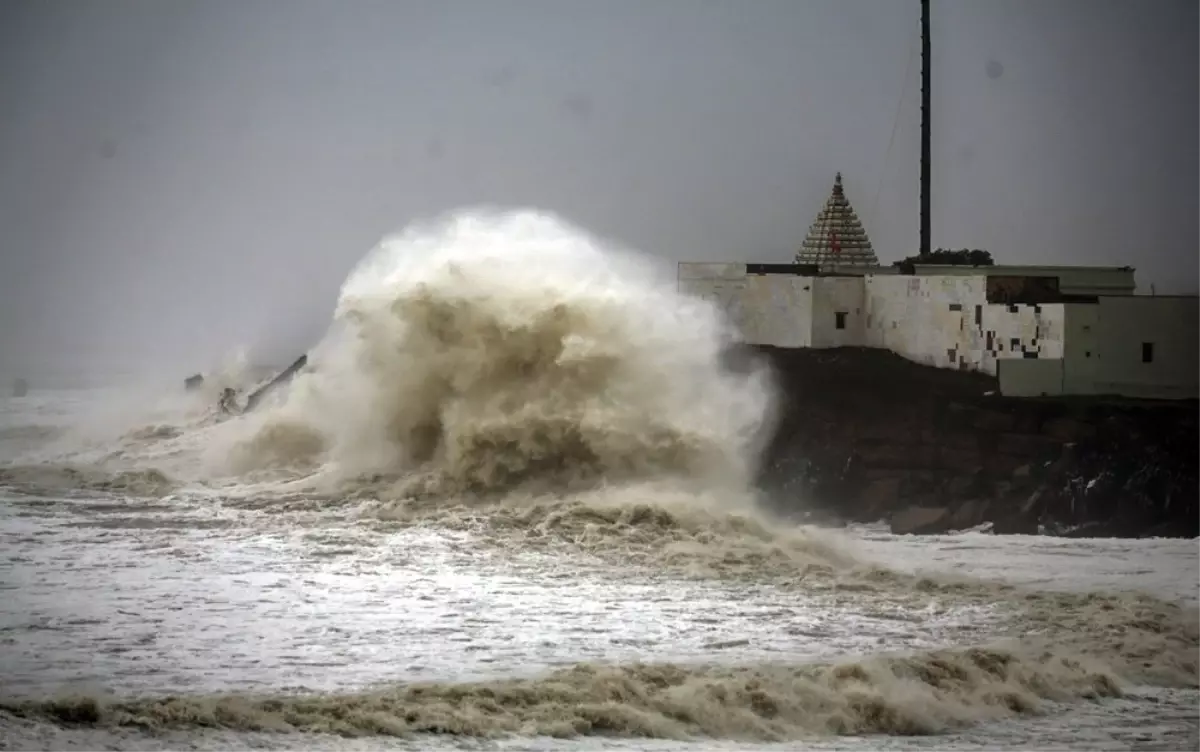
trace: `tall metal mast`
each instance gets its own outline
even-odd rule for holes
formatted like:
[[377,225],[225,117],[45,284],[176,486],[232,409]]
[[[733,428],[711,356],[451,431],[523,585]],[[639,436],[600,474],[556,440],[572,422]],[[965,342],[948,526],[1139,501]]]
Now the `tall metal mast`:
[[923,256],[931,251],[931,209],[931,132],[930,128],[931,112],[931,88],[930,11],[930,0],[921,0],[921,56],[922,60],[921,79],[921,161],[920,184],[920,239],[919,251]]

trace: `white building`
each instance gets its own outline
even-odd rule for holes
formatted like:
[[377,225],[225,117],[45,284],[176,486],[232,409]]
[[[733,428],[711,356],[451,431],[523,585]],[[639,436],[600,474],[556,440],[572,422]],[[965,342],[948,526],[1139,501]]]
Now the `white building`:
[[994,274],[902,275],[886,269],[824,272],[808,266],[686,262],[679,264],[678,281],[681,291],[716,302],[751,344],[819,348],[858,346],[884,348],[928,366],[978,371],[998,376],[1002,393],[1017,396],[1106,394],[1153,398],[1196,398],[1200,392],[1200,306],[1196,297],[1114,295],[1094,296],[1060,293],[1044,276],[1016,277],[1002,267],[993,267]]
[[918,265],[911,276],[877,264],[867,236],[844,194],[840,175],[794,264],[682,262],[677,269],[680,290],[716,302],[751,344],[819,348],[854,346],[884,348],[924,365],[979,371],[997,376],[1002,393],[1017,396],[1105,394],[1153,398],[1195,398],[1200,395],[1200,306],[1196,297],[1135,296],[1134,269],[1127,267],[1009,266],[985,267]]

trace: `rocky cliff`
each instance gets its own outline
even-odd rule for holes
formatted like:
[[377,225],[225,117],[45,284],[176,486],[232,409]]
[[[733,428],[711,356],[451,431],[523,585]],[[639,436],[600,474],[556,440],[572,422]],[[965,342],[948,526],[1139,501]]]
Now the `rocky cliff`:
[[761,467],[760,482],[780,512],[802,516],[823,515],[850,521],[890,520],[894,532],[937,532],[991,523],[994,532],[1103,536],[1197,536],[1200,532],[1197,474],[1198,443],[1197,403],[1151,403],[1092,398],[1022,399],[1000,397],[995,379],[982,374],[921,366],[886,351],[855,348],[821,350],[756,348],[736,354],[735,364],[748,356],[766,358],[778,376],[783,405]]

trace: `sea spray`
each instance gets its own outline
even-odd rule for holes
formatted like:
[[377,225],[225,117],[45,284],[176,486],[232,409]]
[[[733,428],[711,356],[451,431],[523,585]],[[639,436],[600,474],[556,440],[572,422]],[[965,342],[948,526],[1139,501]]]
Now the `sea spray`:
[[518,488],[565,492],[605,484],[674,478],[703,488],[747,489],[774,397],[768,373],[762,370],[732,371],[722,366],[722,354],[737,336],[720,311],[708,302],[680,294],[645,258],[617,249],[551,215],[530,211],[457,212],[434,222],[415,225],[380,243],[358,266],[344,283],[330,334],[317,350],[312,371],[298,378],[286,398],[232,454],[240,470],[275,464],[316,464],[337,480],[421,475],[423,487],[443,494],[504,493]]
[[[622,587],[635,581],[651,598],[677,596],[683,573],[725,582],[737,601],[736,630],[755,588],[772,591],[779,604],[759,614],[762,640],[785,645],[766,657],[738,658],[716,642],[708,666],[661,654],[644,663],[597,664],[580,654],[578,665],[468,682],[449,671],[430,682],[299,694],[264,686],[241,696],[175,688],[160,697],[0,698],[0,723],[22,716],[65,726],[260,730],[384,734],[706,736],[758,740],[809,738],[814,734],[920,734],[1046,710],[1060,701],[1109,698],[1141,683],[1195,691],[1197,638],[1194,610],[1130,594],[1039,593],[1004,584],[911,576],[871,567],[840,550],[829,531],[772,525],[741,507],[759,442],[770,427],[771,385],[764,371],[723,369],[720,354],[736,337],[714,307],[679,295],[641,258],[614,250],[553,218],[531,212],[472,212],[411,229],[380,245],[347,280],[330,334],[313,353],[313,366],[267,409],[221,422],[184,420],[131,435],[122,463],[199,474],[194,448],[220,449],[234,461],[235,479],[212,475],[152,505],[138,499],[72,507],[71,516],[102,531],[93,549],[65,549],[89,528],[53,519],[36,539],[16,527],[22,557],[66,550],[71,562],[50,585],[81,578],[78,552],[97,551],[105,605],[124,587],[133,605],[90,628],[50,629],[32,622],[38,640],[81,640],[88,675],[97,656],[139,677],[253,659],[253,684],[273,659],[308,661],[310,646],[340,652],[357,629],[373,660],[415,664],[429,646],[444,643],[449,661],[489,641],[448,643],[446,622],[423,626],[411,618],[411,604],[446,597],[463,614],[461,636],[479,638],[480,616],[495,617],[484,629],[547,637],[535,622],[481,613],[470,589],[437,587],[389,600],[361,581],[380,569],[389,581],[412,573],[420,552],[395,538],[395,527],[464,528],[492,566],[530,551],[549,590],[583,589],[569,578],[588,566]],[[11,484],[111,490],[132,496],[167,495],[157,477],[21,468]],[[855,619],[833,618],[824,632],[809,632],[813,613],[857,613],[885,626],[886,642],[857,641],[858,656],[837,655],[835,633],[855,633]],[[235,638],[172,642],[206,615],[212,624],[248,624],[254,656],[238,655]],[[181,578],[147,598],[146,577],[112,576],[114,560],[142,570],[156,561],[184,562]],[[342,629],[317,628],[314,618],[355,601],[387,610],[375,623],[348,607]],[[286,629],[278,614],[293,620],[296,644],[273,654],[253,639]],[[212,530],[246,525],[212,543],[224,570],[195,555]],[[259,587],[265,572],[272,583],[233,604],[229,587]],[[204,579],[218,592],[206,605],[191,582]],[[802,649],[816,639],[829,654],[816,661]],[[251,558],[225,555],[247,537]],[[714,618],[700,596],[686,606]],[[126,560],[110,559],[126,545],[136,547]],[[278,551],[285,541],[297,545],[298,557]],[[425,557],[434,574],[445,566],[438,557]],[[316,476],[331,483],[324,494],[313,489]]]

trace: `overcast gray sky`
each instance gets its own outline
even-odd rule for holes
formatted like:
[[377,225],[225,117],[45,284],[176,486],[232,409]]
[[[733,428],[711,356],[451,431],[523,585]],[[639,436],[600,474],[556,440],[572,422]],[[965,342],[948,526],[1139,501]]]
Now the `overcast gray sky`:
[[[148,359],[181,371],[201,368],[233,345],[252,344],[265,356],[285,361],[323,331],[346,271],[385,233],[421,216],[479,202],[538,206],[652,254],[681,259],[789,260],[839,171],[883,261],[913,253],[918,241],[919,5],[915,0],[7,0],[0,7],[0,371],[62,369],[79,360]],[[934,0],[934,246],[990,248],[999,262],[1131,264],[1160,291],[1195,291],[1198,271],[1198,10],[1194,0]]]

